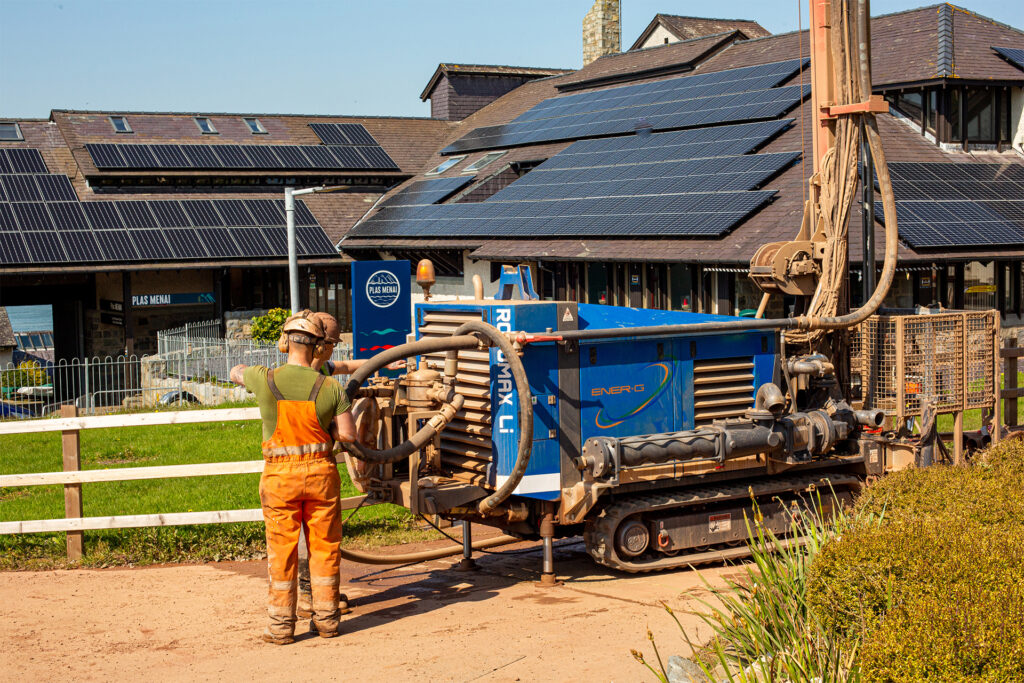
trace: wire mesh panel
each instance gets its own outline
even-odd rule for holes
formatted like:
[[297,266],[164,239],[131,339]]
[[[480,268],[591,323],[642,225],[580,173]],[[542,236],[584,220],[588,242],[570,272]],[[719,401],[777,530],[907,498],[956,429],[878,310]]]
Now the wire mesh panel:
[[994,383],[996,320],[994,311],[974,312],[957,312],[934,314],[885,315],[873,316],[856,328],[851,339],[851,369],[855,380],[860,379],[865,406],[883,410],[888,414],[908,417],[921,415],[926,405],[933,403],[941,414],[965,409],[992,406],[994,399]]

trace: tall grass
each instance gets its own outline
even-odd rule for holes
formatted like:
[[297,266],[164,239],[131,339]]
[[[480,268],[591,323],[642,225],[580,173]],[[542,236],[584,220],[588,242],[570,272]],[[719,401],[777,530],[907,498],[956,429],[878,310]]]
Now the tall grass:
[[[754,508],[754,518],[746,521],[752,562],[743,565],[740,580],[728,580],[724,589],[703,581],[713,596],[713,600],[700,600],[703,610],[693,613],[716,634],[708,644],[696,647],[671,608],[663,603],[664,608],[676,622],[686,643],[695,654],[695,661],[711,680],[743,681],[858,681],[859,673],[855,665],[857,645],[847,643],[842,649],[830,638],[808,609],[807,592],[809,569],[824,545],[855,522],[837,504],[832,515],[823,514],[820,496],[815,492],[812,500],[791,516],[788,533],[782,539],[762,525],[759,509]],[[634,649],[633,656],[663,682],[669,677],[652,637],[647,634],[654,648],[657,668]]]

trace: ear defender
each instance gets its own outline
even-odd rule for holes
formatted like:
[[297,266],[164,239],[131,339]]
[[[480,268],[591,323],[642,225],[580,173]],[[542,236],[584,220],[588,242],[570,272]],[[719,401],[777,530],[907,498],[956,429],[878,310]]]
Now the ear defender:
[[282,333],[279,338],[277,345],[277,349],[282,353],[288,353],[289,344],[288,341],[288,336],[286,333]]
[[325,341],[318,341],[314,347],[314,358],[319,357],[323,355],[326,349]]

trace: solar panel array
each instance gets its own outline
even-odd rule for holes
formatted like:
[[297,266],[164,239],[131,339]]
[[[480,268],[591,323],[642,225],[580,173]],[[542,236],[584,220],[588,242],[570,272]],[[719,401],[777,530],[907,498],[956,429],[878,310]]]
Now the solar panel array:
[[809,91],[809,86],[776,87],[796,73],[807,61],[789,60],[774,63],[576,94],[544,100],[507,124],[477,128],[442,150],[443,154],[516,146],[566,139],[577,139],[630,133],[642,119],[655,130],[669,130],[732,122],[776,118],[795,106]]
[[453,194],[467,185],[473,180],[475,176],[458,176],[460,177],[441,178],[416,181],[406,186],[382,203],[380,207],[432,204],[442,202]]
[[[27,173],[23,174],[0,174],[0,264],[9,265],[81,262],[112,262],[142,260],[171,260],[284,256],[287,252],[283,200],[128,200],[79,202],[67,175]],[[297,244],[300,255],[335,255],[333,246],[305,204],[296,201]]]
[[790,124],[786,121],[756,128],[744,125],[716,127],[687,137],[674,132],[617,138],[603,149],[600,144],[613,141],[580,141],[570,146],[484,202],[474,203],[385,206],[349,234],[353,236],[394,237],[632,237],[655,236],[716,237],[726,232],[769,201],[776,192],[753,190],[798,159],[800,153],[712,156],[716,149],[755,149]]
[[[1018,164],[930,163],[895,162],[887,164],[892,178],[900,237],[914,249],[951,247],[987,247],[1018,246],[1024,242],[1024,167]],[[875,204],[878,220],[884,220],[881,202]]]
[[397,166],[363,125],[347,123],[310,123],[310,127],[320,139],[324,145],[329,146],[336,152],[340,149],[346,149],[354,151],[370,159],[384,168],[399,170]]
[[87,143],[85,147],[97,169],[153,170],[216,169],[243,170],[398,170],[397,164],[378,146],[290,145],[178,144],[123,144]]
[[1024,49],[1019,48],[1001,47],[994,46],[991,48],[1019,68],[1024,70]]

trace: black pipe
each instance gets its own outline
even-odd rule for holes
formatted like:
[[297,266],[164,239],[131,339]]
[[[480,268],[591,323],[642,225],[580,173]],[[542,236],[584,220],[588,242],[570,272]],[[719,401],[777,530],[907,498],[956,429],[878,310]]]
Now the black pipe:
[[394,347],[381,352],[369,359],[350,376],[350,380],[345,389],[347,399],[351,402],[357,397],[360,386],[372,375],[392,362],[414,356],[456,349],[471,349],[479,346],[478,338],[468,335],[447,337],[423,339]]

